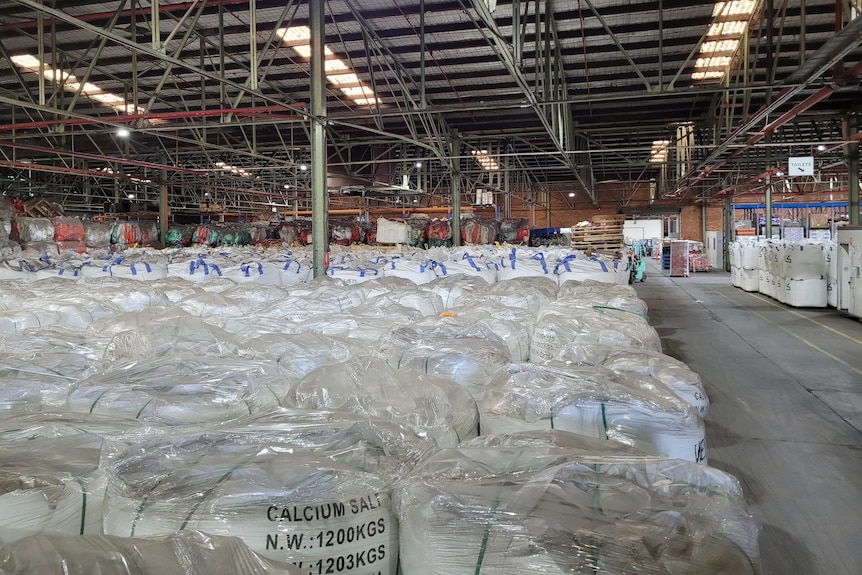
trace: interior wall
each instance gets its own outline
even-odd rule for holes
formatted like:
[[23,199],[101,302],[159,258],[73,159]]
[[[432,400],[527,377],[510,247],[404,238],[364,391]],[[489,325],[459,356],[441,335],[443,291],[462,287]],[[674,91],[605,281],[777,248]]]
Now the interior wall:
[[624,224],[624,237],[635,241],[656,238],[661,238],[663,234],[663,223],[661,219],[640,219],[636,220],[627,220]]

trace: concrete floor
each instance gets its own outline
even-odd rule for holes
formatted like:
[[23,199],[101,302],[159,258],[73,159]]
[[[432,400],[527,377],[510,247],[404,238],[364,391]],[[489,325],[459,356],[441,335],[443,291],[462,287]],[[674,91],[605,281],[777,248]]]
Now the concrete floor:
[[760,541],[763,575],[859,575],[862,571],[862,323],[831,310],[790,308],[760,294],[749,294],[731,285],[729,274],[717,271],[694,274],[686,278],[671,278],[651,259],[646,282],[635,285],[640,297],[648,303],[650,320],[661,335],[665,353],[684,361],[701,374],[712,404],[706,421],[709,463],[738,477],[750,506],[763,525]]

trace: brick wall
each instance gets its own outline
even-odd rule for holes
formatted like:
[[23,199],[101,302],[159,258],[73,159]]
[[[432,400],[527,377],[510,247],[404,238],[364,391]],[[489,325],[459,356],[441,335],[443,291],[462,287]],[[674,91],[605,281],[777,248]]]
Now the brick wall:
[[[682,208],[680,216],[680,239],[704,242],[703,233],[702,206],[687,206]],[[707,231],[719,231],[723,230],[723,218],[724,208],[720,206],[711,207],[707,207]]]

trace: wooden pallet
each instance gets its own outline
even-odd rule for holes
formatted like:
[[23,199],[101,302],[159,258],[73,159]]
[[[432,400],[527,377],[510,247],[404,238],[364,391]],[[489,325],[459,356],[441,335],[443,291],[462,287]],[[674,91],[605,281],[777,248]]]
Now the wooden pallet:
[[41,198],[27,200],[23,205],[23,211],[26,216],[37,218],[49,218],[63,215],[63,209],[58,205]]

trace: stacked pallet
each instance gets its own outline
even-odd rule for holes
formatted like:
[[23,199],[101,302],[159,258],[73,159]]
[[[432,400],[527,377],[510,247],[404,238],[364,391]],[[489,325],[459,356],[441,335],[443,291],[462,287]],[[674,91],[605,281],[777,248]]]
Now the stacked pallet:
[[572,245],[577,249],[587,251],[598,251],[619,250],[624,244],[623,227],[626,215],[595,215],[588,224],[582,223],[572,227]]

